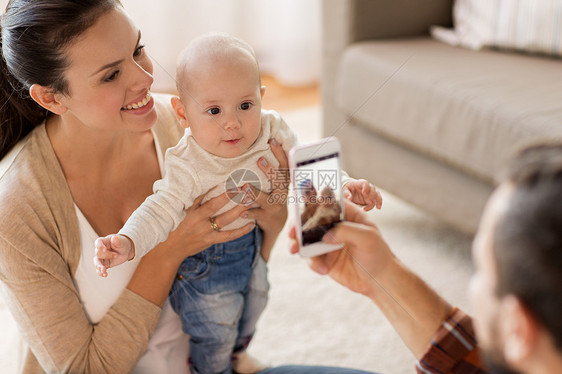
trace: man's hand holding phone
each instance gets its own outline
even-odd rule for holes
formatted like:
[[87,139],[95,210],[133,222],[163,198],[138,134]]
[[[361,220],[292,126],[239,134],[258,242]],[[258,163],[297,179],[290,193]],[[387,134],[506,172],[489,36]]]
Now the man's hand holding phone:
[[[309,258],[308,262],[311,269],[320,274],[329,276],[339,283],[353,291],[363,294],[372,298],[376,292],[381,291],[377,281],[382,272],[395,265],[394,257],[376,226],[359,207],[346,200],[345,202],[346,220],[330,230],[323,236],[323,242],[327,244],[340,243],[340,249]],[[293,240],[289,251],[294,254],[298,253],[302,250],[297,237],[297,227],[293,225],[288,236]]]
[[373,185],[364,179],[348,181],[342,188],[341,183],[340,152],[340,144],[334,136],[311,143],[294,147],[289,154],[289,165],[291,169],[291,179],[293,190],[294,205],[297,218],[296,223],[295,235],[301,248],[299,252],[303,257],[312,257],[341,248],[342,244],[336,242],[328,243],[321,241],[324,234],[344,220],[344,197],[356,204],[362,206],[364,211],[368,211],[376,207],[380,209],[382,205],[382,196]]

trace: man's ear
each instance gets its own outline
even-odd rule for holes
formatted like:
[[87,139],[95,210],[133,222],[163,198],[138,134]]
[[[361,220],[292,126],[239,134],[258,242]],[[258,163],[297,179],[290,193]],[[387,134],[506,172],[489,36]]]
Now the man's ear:
[[177,119],[181,126],[185,128],[189,128],[189,124],[187,120],[185,108],[179,97],[172,97],[171,99],[171,103]]
[[48,88],[37,84],[34,84],[30,87],[29,92],[30,96],[41,106],[46,109],[55,114],[60,115],[67,111],[67,107],[60,101],[61,95],[54,93]]
[[260,88],[260,93],[262,99],[264,95],[266,90],[266,86],[264,85],[263,84]]
[[533,350],[537,348],[538,336],[540,327],[536,319],[529,309],[516,297],[512,295],[508,295],[503,298],[501,302],[500,318],[499,320],[503,343],[503,351],[506,362],[517,366],[528,359],[533,354]]

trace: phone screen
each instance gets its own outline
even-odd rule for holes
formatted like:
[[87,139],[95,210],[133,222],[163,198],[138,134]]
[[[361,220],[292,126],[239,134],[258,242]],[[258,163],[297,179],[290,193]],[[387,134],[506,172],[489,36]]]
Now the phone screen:
[[341,180],[339,160],[339,153],[337,152],[297,163],[293,172],[294,183],[302,232],[302,246],[307,245],[321,241],[324,234],[338,223],[344,219],[341,203]]

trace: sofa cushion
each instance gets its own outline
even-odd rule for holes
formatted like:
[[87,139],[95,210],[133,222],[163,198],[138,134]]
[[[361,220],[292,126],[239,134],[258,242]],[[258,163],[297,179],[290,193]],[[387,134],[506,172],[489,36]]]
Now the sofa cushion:
[[[359,124],[389,138],[490,182],[508,157],[519,147],[531,141],[557,138],[562,140],[562,64],[560,60],[487,50],[475,51],[454,47],[423,37],[424,38],[371,41],[353,44],[344,52],[338,74],[337,93],[337,104]],[[342,123],[338,131],[345,131],[346,123]]]
[[493,47],[503,49],[512,49],[535,53],[542,53],[557,56],[562,56],[562,0],[528,0],[524,1],[502,0],[455,0],[453,11],[454,29],[449,30],[441,27],[435,27],[431,28],[432,35],[439,40],[454,45],[461,45],[473,49],[480,49],[484,47]]

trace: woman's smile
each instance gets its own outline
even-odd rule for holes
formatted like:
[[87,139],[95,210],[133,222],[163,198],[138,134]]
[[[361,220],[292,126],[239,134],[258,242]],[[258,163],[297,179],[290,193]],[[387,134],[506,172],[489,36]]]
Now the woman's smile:
[[125,106],[120,109],[123,111],[133,114],[144,114],[148,112],[152,109],[154,105],[154,101],[149,90],[146,95],[132,103]]
[[142,107],[146,105],[151,98],[150,92],[148,91],[145,96],[142,97],[142,99],[138,100],[135,102],[131,104],[124,106],[122,109],[128,110],[141,108]]

